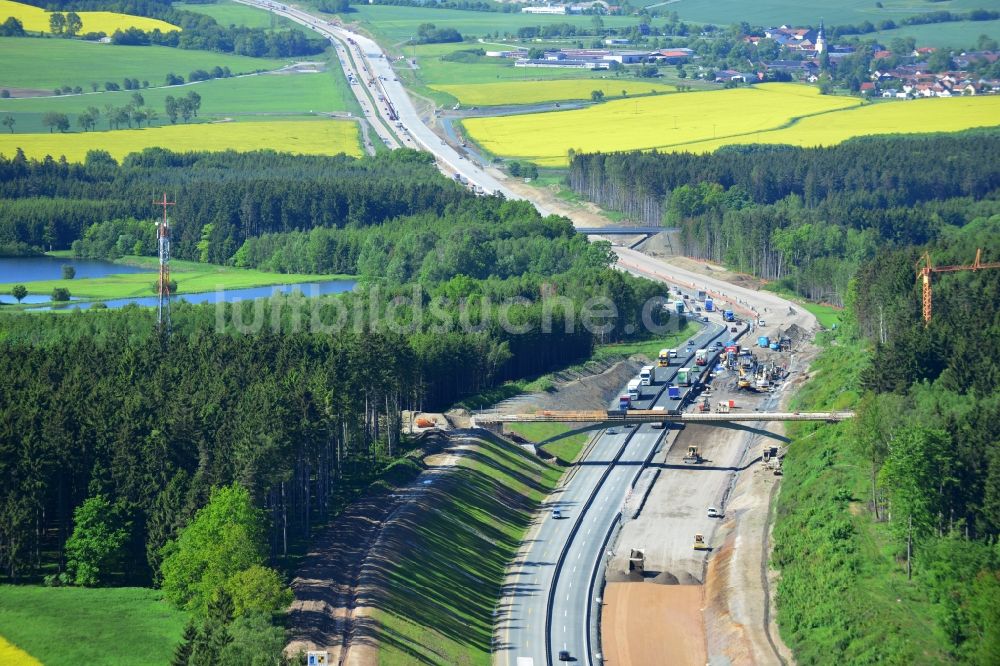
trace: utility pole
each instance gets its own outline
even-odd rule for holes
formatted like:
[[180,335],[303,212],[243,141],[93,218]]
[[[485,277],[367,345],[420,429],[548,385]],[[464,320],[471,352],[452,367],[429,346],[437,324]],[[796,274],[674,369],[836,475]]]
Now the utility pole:
[[166,207],[175,205],[175,202],[168,202],[165,192],[161,201],[154,201],[153,205],[163,207],[163,216],[161,221],[157,226],[158,249],[159,255],[159,274],[157,286],[158,297],[157,322],[159,330],[163,332],[165,324],[167,334],[170,334],[170,316],[169,251],[170,247],[169,226]]

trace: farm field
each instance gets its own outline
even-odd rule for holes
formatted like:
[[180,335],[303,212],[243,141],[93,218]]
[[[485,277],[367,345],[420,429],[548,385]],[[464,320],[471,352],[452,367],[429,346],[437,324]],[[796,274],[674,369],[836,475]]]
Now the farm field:
[[[384,41],[384,46],[397,49],[416,34],[419,24],[432,23],[438,28],[454,28],[465,37],[482,37],[494,33],[514,35],[520,27],[565,23],[587,27],[591,26],[592,17],[588,15],[533,15],[517,13],[484,12],[442,9],[425,9],[416,7],[362,4],[352,6],[352,12],[340,15],[344,23],[356,23]],[[602,20],[607,28],[636,25],[641,22],[638,17],[604,16]]]
[[13,155],[20,146],[29,157],[64,156],[71,162],[82,162],[89,150],[104,150],[119,160],[129,153],[152,147],[167,147],[178,152],[201,150],[207,151],[267,149],[298,154],[331,155],[341,153],[361,157],[358,128],[356,122],[345,120],[292,120],[264,122],[228,122],[183,125],[105,132],[55,134],[0,134],[0,154]]
[[[680,0],[660,7],[660,10],[675,11],[682,20],[723,25],[746,21],[753,25],[774,26],[788,23],[799,25],[818,25],[822,17],[827,26],[842,24],[856,24],[869,21],[876,25],[881,21],[891,19],[897,21],[901,18],[941,10],[956,12],[966,12],[972,9],[988,8],[991,3],[980,0],[949,0],[945,2],[928,2],[924,0],[882,0],[878,5],[870,0],[841,0],[835,3],[826,3],[820,6],[795,0],[758,0],[754,2],[747,0]],[[664,0],[642,0],[641,6],[660,4]]]
[[176,2],[172,5],[174,9],[182,10],[206,15],[212,17],[222,26],[238,25],[250,28],[285,29],[299,26],[295,23],[283,17],[272,14],[266,11],[226,0],[221,0],[213,4],[191,4]]
[[[103,11],[78,11],[83,26],[79,34],[91,32],[104,32],[109,35],[120,29],[123,30],[133,26],[147,32],[158,28],[161,32],[180,31],[179,27],[158,19]],[[25,31],[50,33],[49,13],[38,7],[5,0],[0,0],[0,23],[13,16],[21,21]]]
[[979,35],[985,34],[995,39],[1000,39],[1000,20],[975,22],[958,22],[909,26],[888,30],[879,31],[863,36],[864,39],[876,39],[881,43],[888,44],[893,38],[913,36],[919,46],[950,47],[962,50],[975,48]]
[[105,81],[112,81],[120,84],[125,77],[147,80],[154,86],[163,84],[167,73],[173,72],[186,78],[191,71],[198,69],[210,70],[216,66],[229,67],[233,74],[276,69],[284,66],[291,61],[281,59],[255,58],[195,50],[186,50],[156,46],[120,46],[72,40],[52,39],[0,38],[0,62],[18,64],[0,68],[0,88],[50,90],[57,86],[80,86],[87,91],[91,91],[90,82],[97,82],[102,88]]
[[[239,289],[253,287],[347,279],[352,276],[276,273],[171,259],[171,278],[177,282],[179,295],[214,291],[218,289]],[[30,294],[49,295],[55,287],[65,287],[69,289],[73,297],[88,299],[110,299],[149,296],[156,295],[153,286],[157,278],[155,272],[143,273],[126,273],[95,278],[81,278],[70,280],[49,280],[23,283]],[[153,257],[130,256],[118,262],[149,267],[151,271],[155,270],[158,260]],[[0,284],[0,294],[9,302],[9,295],[14,283]],[[60,256],[73,256],[66,252]]]
[[[313,113],[355,110],[345,97],[349,92],[341,70],[332,68],[326,72],[295,74],[269,74],[212,80],[186,86],[141,90],[146,106],[156,111],[159,117],[155,124],[163,126],[170,125],[164,109],[166,96],[181,97],[194,90],[202,97],[199,119],[231,117],[249,119],[268,114],[304,116]],[[104,108],[108,104],[118,107],[129,104],[133,91],[120,91],[89,94],[0,100],[0,114],[14,116],[16,133],[47,133],[49,129],[41,124],[45,112],[59,112],[69,115],[74,130],[79,131],[75,118],[89,107],[96,107],[102,114],[96,129],[108,129]]]
[[29,666],[40,663],[51,664],[157,665],[169,663],[175,646],[180,640],[186,616],[161,600],[159,591],[145,588],[116,588],[94,589],[69,587],[63,588],[2,585],[0,589],[0,625],[3,629],[3,637],[38,661],[9,662],[0,646],[0,663]]
[[709,152],[725,145],[757,143],[785,143],[804,146],[835,144],[855,136],[886,133],[952,131],[998,124],[1000,117],[1000,97],[955,98],[864,105],[856,98],[820,96],[817,89],[793,84],[767,84],[752,88],[679,94],[614,101],[580,110],[488,118],[466,119],[463,123],[470,137],[494,155],[527,159],[542,166],[565,167],[569,150],[589,152],[620,150],[655,149],[667,151]]
[[576,79],[540,82],[510,82],[455,85],[433,85],[432,88],[451,95],[463,103],[476,105],[529,104],[549,101],[590,99],[592,90],[601,90],[608,97],[621,97],[624,91],[629,95],[646,95],[652,93],[664,93],[677,91],[675,87],[656,83],[650,83],[631,80]]
[[471,137],[490,152],[502,156],[525,158],[545,167],[566,165],[568,150],[586,151],[647,149],[686,144],[699,140],[711,140],[713,136],[741,137],[779,127],[791,121],[794,117],[828,112],[861,104],[857,98],[820,96],[817,89],[787,84],[772,84],[752,88],[688,93],[614,101],[579,110],[498,117],[466,119],[463,124]]

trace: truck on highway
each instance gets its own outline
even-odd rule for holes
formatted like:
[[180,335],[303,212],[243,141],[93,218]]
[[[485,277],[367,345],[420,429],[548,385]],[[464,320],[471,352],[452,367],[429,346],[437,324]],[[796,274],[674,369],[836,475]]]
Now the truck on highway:
[[698,290],[700,291],[697,291],[697,300],[700,301],[705,301],[707,298],[707,292],[702,290]]
[[645,366],[641,368],[639,378],[640,376],[640,380],[641,386],[651,386],[654,382],[654,366]]
[[628,410],[631,404],[631,400],[628,394],[624,394],[619,397],[619,410],[624,411]]
[[674,302],[674,307],[675,311],[679,314],[683,314],[685,310],[685,304],[683,300],[678,300]]
[[662,368],[663,367],[667,367],[671,364],[669,360],[670,356],[669,354],[670,350],[666,349],[660,349],[658,356],[658,366]]
[[681,398],[680,388],[676,386],[670,386],[667,390],[669,399],[678,400]]
[[689,368],[681,368],[677,370],[676,378],[676,382],[678,386],[690,386],[691,382],[691,376],[692,370]]
[[707,364],[709,355],[709,349],[697,349],[695,357],[695,364],[699,366],[704,366]]
[[714,301],[710,298],[706,298],[704,302],[704,310],[707,312],[714,312]]
[[638,379],[634,379],[629,382],[627,388],[628,396],[631,402],[639,399],[641,395],[641,381]]
[[731,322],[735,321],[735,316],[733,310],[725,310],[723,314],[723,319],[727,322]]

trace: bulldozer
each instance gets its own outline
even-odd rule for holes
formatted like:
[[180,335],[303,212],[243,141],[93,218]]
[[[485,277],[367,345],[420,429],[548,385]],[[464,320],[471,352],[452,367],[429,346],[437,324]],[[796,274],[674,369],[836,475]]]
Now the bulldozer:
[[700,464],[703,460],[700,454],[697,446],[691,445],[688,447],[687,454],[684,456],[683,461],[686,464]]
[[693,550],[709,550],[709,547],[706,543],[702,534],[695,534],[694,537]]

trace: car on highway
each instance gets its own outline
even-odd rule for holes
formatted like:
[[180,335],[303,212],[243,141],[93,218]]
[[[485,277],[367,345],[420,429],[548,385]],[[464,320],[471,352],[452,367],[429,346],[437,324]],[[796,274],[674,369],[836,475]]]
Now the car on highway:
[[701,320],[703,323],[708,323],[709,320],[707,316],[703,316],[702,315]]
[[572,659],[568,650],[560,650],[558,653],[558,657],[559,661],[569,662]]
[[723,348],[724,344],[720,341],[716,341],[715,343],[715,347],[718,348]]
[[613,427],[606,430],[606,434],[610,435],[614,435],[618,434],[618,432],[617,428]]
[[707,510],[707,516],[710,518],[715,518],[723,516],[715,507],[709,507]]
[[695,343],[693,339],[692,339],[687,342],[688,346],[694,346]]
[[558,520],[564,518],[560,509],[553,509],[552,514],[552,518]]
[[738,332],[738,327],[736,326],[732,326],[730,330],[730,332]]

